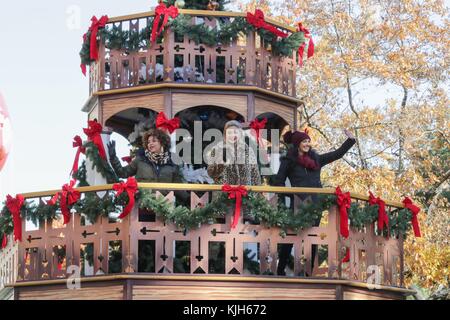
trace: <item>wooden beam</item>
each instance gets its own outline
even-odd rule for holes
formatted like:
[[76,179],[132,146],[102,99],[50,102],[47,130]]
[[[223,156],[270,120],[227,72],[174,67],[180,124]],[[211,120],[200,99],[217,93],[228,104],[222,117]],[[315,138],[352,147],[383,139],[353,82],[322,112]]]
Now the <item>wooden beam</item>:
[[[373,289],[372,286],[364,282],[360,282],[347,280],[329,279],[288,278],[276,277],[266,276],[268,277],[254,276],[241,276],[237,277],[233,276],[221,276],[199,275],[159,275],[137,274],[122,274],[118,275],[94,276],[81,278],[81,283],[86,283],[125,280],[152,280],[175,281],[193,281],[197,282],[214,281],[220,281],[232,283],[239,282],[274,283],[307,284],[324,284],[340,286],[347,286],[366,289]],[[7,285],[6,287],[18,288],[66,284],[67,279],[59,279],[55,280],[49,280],[21,282]],[[384,290],[392,292],[396,292],[406,294],[416,294],[415,290],[408,289],[404,288],[384,286],[379,286],[376,290]]]
[[254,86],[242,85],[229,85],[207,84],[195,84],[169,83],[162,83],[158,84],[144,85],[139,86],[115,89],[99,91],[93,93],[93,96],[103,96],[120,94],[144,91],[148,90],[169,89],[189,89],[212,90],[240,91],[247,92],[256,92],[271,96],[280,99],[293,103],[297,105],[302,101],[299,99],[265,89]]
[[[224,17],[246,17],[247,14],[243,12],[214,11],[204,10],[179,9],[180,14],[196,16],[201,16]],[[156,16],[154,11],[149,11],[135,14],[121,16],[109,18],[109,23],[115,23],[123,21],[140,19],[143,18]],[[277,21],[269,18],[265,18],[266,21],[278,27],[289,31],[293,33],[298,31],[295,27],[288,26]]]
[[[174,184],[164,183],[138,183],[138,188],[160,190],[173,190],[177,191],[181,190],[194,191],[200,191],[204,192],[211,191],[222,191],[222,185],[187,184],[173,183]],[[249,191],[269,193],[276,193],[299,194],[305,193],[312,194],[326,194],[331,195],[335,193],[335,189],[331,188],[306,188],[284,187],[258,186],[246,186]],[[105,191],[112,190],[113,185],[103,185],[99,186],[93,186],[77,188],[77,190],[82,193]],[[23,195],[26,199],[52,196],[61,190],[52,190],[50,191],[35,192],[29,193],[24,193]],[[368,196],[350,192],[351,198],[359,200],[368,201],[370,196]],[[404,208],[404,203],[393,201],[385,201],[386,205],[398,208]]]

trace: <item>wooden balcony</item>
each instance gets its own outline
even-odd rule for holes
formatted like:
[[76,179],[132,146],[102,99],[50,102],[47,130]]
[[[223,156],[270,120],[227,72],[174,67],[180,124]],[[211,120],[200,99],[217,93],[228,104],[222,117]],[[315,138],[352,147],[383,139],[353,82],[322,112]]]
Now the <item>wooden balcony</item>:
[[[329,299],[401,299],[414,292],[404,288],[403,271],[403,236],[385,238],[376,234],[374,225],[367,225],[362,231],[351,228],[349,238],[343,239],[339,234],[339,212],[334,204],[325,212],[320,226],[287,233],[285,237],[280,236],[280,229],[257,224],[246,216],[244,207],[238,226],[234,229],[230,228],[234,208],[230,208],[223,221],[213,221],[196,229],[186,231],[159,219],[136,205],[131,214],[123,220],[117,220],[113,213],[106,217],[101,217],[93,224],[86,223],[86,218],[82,212],[72,212],[72,218],[69,224],[63,227],[55,221],[43,221],[33,230],[27,230],[24,222],[23,242],[18,244],[17,267],[8,269],[11,274],[6,277],[14,288],[16,299],[75,298],[104,299],[185,299],[188,293],[192,299]],[[207,204],[215,193],[220,193],[221,187],[207,185],[139,184],[139,188],[165,193],[167,201],[175,202],[174,190],[185,190],[191,193],[191,208]],[[249,189],[262,194],[276,207],[278,193],[293,194],[295,199],[301,193],[334,194],[334,189],[318,189],[263,187],[249,187]],[[280,249],[283,244],[292,244],[293,248],[283,276],[277,276]],[[64,290],[74,266],[80,270],[82,288],[78,290]],[[369,266],[376,266],[380,272],[380,282],[375,288],[367,282],[371,275]],[[24,195],[28,199],[42,200],[51,197],[56,191]],[[84,193],[104,191],[111,192],[112,185],[77,189]],[[392,214],[402,204],[386,201],[386,210]],[[313,270],[311,267],[311,253],[313,246],[318,246]],[[351,194],[354,201],[367,201],[367,197]],[[350,251],[350,262],[342,262],[348,247]],[[264,292],[253,289],[262,287],[267,288]],[[105,285],[112,290],[104,291]]]
[[[246,35],[242,34],[237,40],[225,45],[219,44],[210,46],[190,40],[188,36],[177,34],[168,28],[161,39],[157,43],[141,45],[138,50],[118,49],[107,48],[101,40],[99,50],[100,56],[99,61],[90,65],[90,96],[104,94],[122,89],[139,88],[157,88],[163,85],[189,86],[202,84],[210,86],[254,88],[292,98],[296,98],[296,83],[297,63],[295,50],[289,57],[284,57],[273,54],[271,46],[263,41],[257,33],[251,31]],[[195,10],[180,10],[181,14],[192,17],[191,24],[204,24],[209,27],[214,28],[218,26],[219,22],[223,24],[244,16],[244,13],[222,12]],[[117,32],[125,31],[136,34],[144,29],[151,23],[154,12],[144,13],[110,19],[106,28],[112,29],[114,27]],[[290,27],[271,21],[280,30],[290,33],[296,32],[295,28]]]

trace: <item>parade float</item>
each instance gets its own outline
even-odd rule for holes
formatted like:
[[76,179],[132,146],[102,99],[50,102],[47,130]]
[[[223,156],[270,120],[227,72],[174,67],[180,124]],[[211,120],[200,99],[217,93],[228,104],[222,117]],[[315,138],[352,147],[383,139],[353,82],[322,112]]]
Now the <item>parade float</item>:
[[[0,234],[2,241],[0,272],[2,286],[13,289],[14,299],[268,299],[404,299],[415,292],[404,287],[404,262],[403,241],[408,230],[413,227],[415,236],[421,236],[417,220],[418,208],[407,198],[397,201],[384,200],[369,193],[362,195],[335,188],[315,189],[260,186],[223,186],[211,184],[202,165],[187,169],[185,176],[197,172],[186,184],[139,183],[133,178],[120,182],[109,164],[105,148],[112,132],[125,137],[133,148],[123,161],[129,161],[139,144],[141,134],[155,125],[158,118],[170,128],[171,119],[179,119],[179,127],[193,132],[193,121],[202,121],[203,129],[216,128],[221,130],[228,120],[252,121],[255,131],[263,121],[265,130],[277,129],[280,135],[290,129],[300,129],[301,120],[297,109],[302,102],[297,97],[296,81],[303,63],[314,55],[314,44],[311,33],[301,23],[293,28],[267,18],[262,11],[243,13],[223,11],[223,3],[211,1],[194,6],[188,1],[168,1],[157,6],[154,11],[118,17],[92,17],[92,24],[84,37],[80,54],[82,72],[89,77],[89,98],[81,110],[87,114],[87,126],[73,140],[75,159],[72,169],[73,179],[59,190],[46,191],[8,196],[0,216]],[[283,276],[277,275],[278,252],[283,244],[292,244],[293,248]],[[291,211],[277,201],[280,194],[292,194],[295,210]],[[177,204],[175,191],[185,191],[190,193],[190,206]],[[319,203],[301,202],[297,196],[303,193],[318,194]],[[322,213],[323,217],[320,227],[312,227],[314,219]],[[319,254],[310,254],[315,245]]]

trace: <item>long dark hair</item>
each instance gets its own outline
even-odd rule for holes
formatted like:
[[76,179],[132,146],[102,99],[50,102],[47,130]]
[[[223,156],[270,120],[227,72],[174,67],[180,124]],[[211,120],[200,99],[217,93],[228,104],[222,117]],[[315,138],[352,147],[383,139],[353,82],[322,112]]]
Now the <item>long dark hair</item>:
[[[293,145],[288,151],[287,157],[291,160],[291,163],[295,165],[298,164],[305,166],[303,163],[301,163],[299,151],[297,147]],[[310,148],[310,149],[306,154],[306,156],[315,162],[315,166],[310,166],[312,167],[308,169],[317,170],[320,168],[318,153],[314,149]]]

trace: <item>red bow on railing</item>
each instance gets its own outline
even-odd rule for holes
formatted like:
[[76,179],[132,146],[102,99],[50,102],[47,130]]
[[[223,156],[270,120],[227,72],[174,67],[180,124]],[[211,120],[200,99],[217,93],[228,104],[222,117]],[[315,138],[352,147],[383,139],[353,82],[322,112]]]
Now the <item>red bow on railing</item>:
[[410,198],[406,197],[403,201],[404,206],[411,211],[412,215],[412,223],[415,237],[421,237],[420,227],[419,226],[418,218],[417,216],[420,211],[420,208],[413,204],[412,200]]
[[88,139],[88,141],[92,142],[97,146],[99,153],[100,157],[105,160],[107,159],[106,154],[106,153],[101,135],[103,129],[101,124],[100,124],[96,121],[89,121],[88,124],[88,128],[84,129],[83,130],[86,135],[87,135]]
[[253,14],[249,12],[248,11],[246,19],[248,23],[252,25],[256,28],[259,29],[261,28],[266,30],[279,37],[284,38],[288,37],[288,34],[281,31],[272,25],[267,23],[265,20],[264,13],[260,9],[256,9],[254,14]]
[[128,204],[124,209],[120,216],[119,215],[119,219],[123,219],[130,214],[130,213],[134,206],[135,202],[135,195],[138,189],[137,180],[133,177],[129,178],[125,184],[124,182],[118,183],[113,185],[113,190],[117,191],[116,192],[116,197],[120,196],[124,191],[128,194],[129,200]]
[[[164,3],[161,3],[156,7],[155,12],[155,16],[153,24],[152,32],[151,37],[151,43],[155,43],[157,39],[160,34],[161,34],[168,22],[169,17],[173,18],[174,19],[179,15],[178,8],[174,6],[170,6],[168,9]],[[162,25],[159,27],[160,20],[162,15],[164,15],[164,19]]]
[[238,222],[239,222],[242,204],[242,197],[247,195],[248,194],[247,189],[243,186],[241,186],[233,187],[227,184],[222,187],[222,191],[228,193],[228,198],[231,199],[236,199],[235,209],[233,221],[231,227],[233,229],[237,226]]
[[385,202],[379,197],[376,198],[369,190],[369,204],[372,205],[378,205],[378,230],[382,231],[385,225],[388,230],[388,234],[389,232],[389,218],[386,212],[385,206]]
[[265,129],[268,120],[267,119],[267,118],[262,119],[264,120],[258,121],[258,119],[253,120],[250,124],[250,128],[254,130],[255,131],[254,134],[257,140],[258,144],[262,145],[261,144],[261,130]]
[[73,148],[78,148],[77,151],[74,161],[72,169],[71,174],[76,174],[78,171],[79,158],[81,153],[85,154],[86,149],[83,147],[83,143],[81,137],[77,135],[77,136],[74,137],[73,146]]
[[57,193],[52,199],[47,202],[47,204],[52,206],[56,205],[59,198],[60,202],[60,206],[64,219],[64,224],[68,224],[70,221],[70,212],[68,206],[75,204],[79,200],[81,196],[80,192],[73,188],[76,182],[75,180],[71,180],[70,184],[66,184],[62,187],[62,191]]
[[[308,58],[312,57],[314,54],[314,43],[310,31],[304,27],[303,27],[302,23],[298,23],[298,32],[304,32],[304,36],[307,40],[309,38],[307,57]],[[304,50],[306,45],[305,41],[299,48],[298,52],[299,54],[299,65],[303,67],[303,60]]]
[[91,60],[93,60],[97,61],[99,57],[98,56],[97,36],[100,28],[104,28],[108,22],[109,20],[108,16],[104,15],[98,20],[94,15],[91,19],[92,23],[90,28],[88,29],[91,33],[90,40],[90,56]]
[[8,242],[7,235],[5,234],[3,234],[3,236],[1,248],[3,249],[7,247]]
[[6,205],[12,216],[13,220],[14,232],[14,241],[22,241],[22,226],[21,213],[21,209],[25,201],[24,197],[23,196],[19,194],[14,199],[12,196],[8,195],[7,194]]
[[156,128],[161,129],[167,130],[171,134],[177,129],[180,127],[180,120],[179,118],[175,118],[170,120],[168,120],[164,112],[162,112],[158,114],[156,121]]
[[342,192],[340,187],[338,186],[335,193],[337,197],[337,203],[339,207],[340,215],[340,234],[345,238],[349,237],[349,233],[348,214],[347,209],[349,209],[351,205],[351,197],[349,192],[345,193]]

